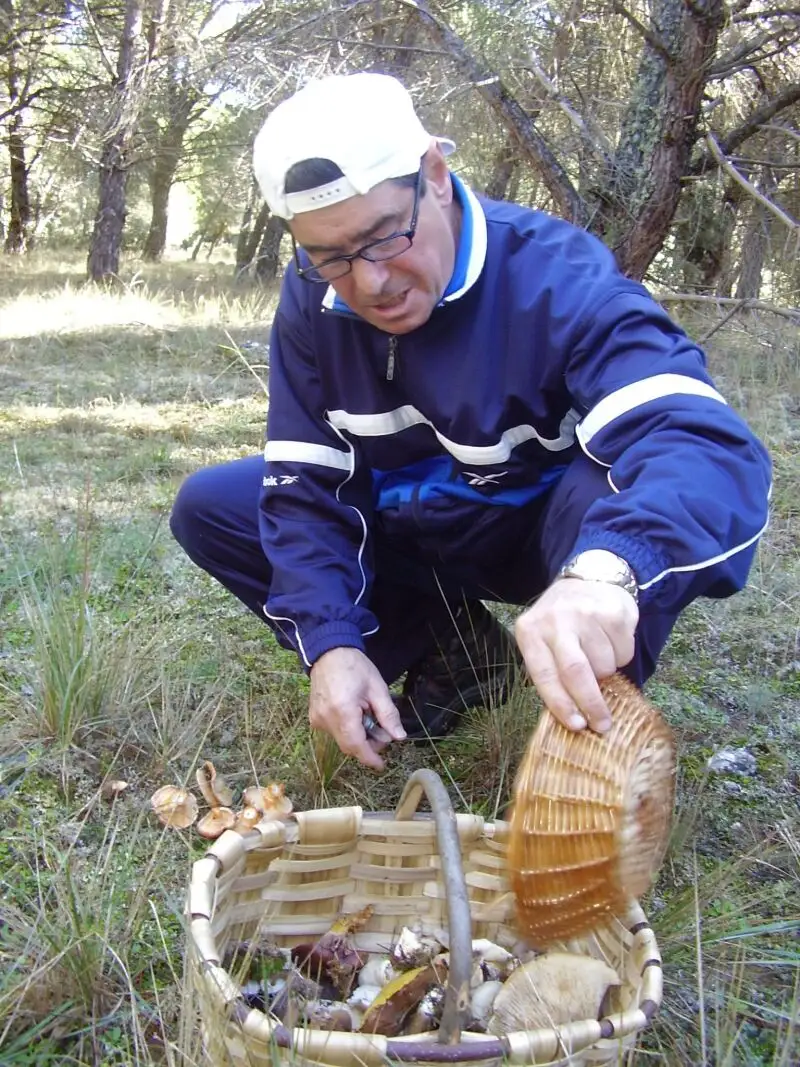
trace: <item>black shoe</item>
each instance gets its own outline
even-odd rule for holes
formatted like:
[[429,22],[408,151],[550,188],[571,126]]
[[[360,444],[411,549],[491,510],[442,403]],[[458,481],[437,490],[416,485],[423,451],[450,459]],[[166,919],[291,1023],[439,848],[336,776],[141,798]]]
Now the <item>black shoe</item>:
[[457,726],[465,710],[475,707],[487,707],[504,702],[515,677],[521,669],[522,661],[512,634],[478,601],[469,601],[456,607],[445,631],[435,634],[431,651],[409,669],[401,695],[396,700],[402,724],[410,739],[436,738],[449,733]]

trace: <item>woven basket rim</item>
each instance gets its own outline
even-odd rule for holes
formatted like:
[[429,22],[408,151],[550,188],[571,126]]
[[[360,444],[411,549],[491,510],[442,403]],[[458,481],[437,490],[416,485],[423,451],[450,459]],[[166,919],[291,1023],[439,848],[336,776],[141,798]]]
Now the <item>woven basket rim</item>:
[[[414,811],[398,821],[393,813],[365,812],[360,805],[336,809],[319,808],[297,813],[286,820],[265,822],[243,834],[229,829],[193,865],[187,904],[188,935],[200,978],[211,992],[217,1007],[240,1026],[243,1035],[297,1053],[309,1060],[322,1053],[332,1033],[308,1027],[290,1030],[274,1016],[248,1005],[239,987],[226,970],[210,924],[214,916],[216,882],[246,854],[254,851],[283,849],[302,840],[303,817],[336,812],[350,812],[357,826],[356,839],[362,837],[362,828],[388,818],[404,826],[429,825],[436,815]],[[569,1057],[608,1041],[616,1048],[618,1040],[629,1037],[650,1024],[661,1002],[662,979],[660,954],[654,933],[638,901],[630,901],[626,915],[616,919],[632,938],[626,954],[645,957],[640,976],[644,993],[637,1007],[596,1020],[574,1020],[562,1026],[517,1031],[498,1037],[465,1031],[453,1045],[419,1035],[388,1038],[377,1034],[334,1032],[356,1057],[375,1052],[388,1061],[464,1063],[503,1059],[524,1063],[524,1049],[548,1037],[557,1055]],[[509,826],[507,820],[457,815],[450,809],[454,829],[466,819],[479,841],[507,837]],[[593,1023],[594,1036],[586,1040],[586,1023]],[[404,921],[413,922],[415,915],[409,914]]]

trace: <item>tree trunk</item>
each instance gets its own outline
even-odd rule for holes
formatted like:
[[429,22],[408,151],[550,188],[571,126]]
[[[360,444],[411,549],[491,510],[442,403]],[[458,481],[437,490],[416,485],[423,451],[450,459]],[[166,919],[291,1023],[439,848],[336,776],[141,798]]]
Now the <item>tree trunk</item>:
[[644,41],[642,56],[632,96],[610,170],[595,196],[597,210],[595,230],[614,251],[621,269],[631,277],[641,278],[664,242],[676,210],[681,191],[681,180],[687,172],[708,67],[714,56],[725,13],[724,0],[653,0],[650,36]]
[[705,82],[725,15],[724,0],[652,0],[651,28],[636,26],[643,39],[642,56],[629,107],[613,159],[604,160],[603,172],[585,200],[524,107],[513,97],[496,72],[486,69],[470,52],[463,40],[432,11],[426,0],[415,0],[414,6],[436,41],[452,55],[455,63],[513,135],[521,157],[529,162],[551,195],[559,214],[576,224],[589,227],[613,249],[622,271],[640,279],[665,241],[681,194],[681,182],[687,171]]
[[252,232],[244,252],[246,259],[244,266],[244,271],[250,267],[260,254],[266,231],[271,218],[268,205],[265,202],[260,208],[253,225]]
[[130,142],[136,128],[144,90],[144,76],[148,62],[147,53],[148,44],[143,33],[144,0],[126,0],[124,28],[120,45],[114,99],[101,153],[98,203],[87,266],[88,276],[95,281],[107,280],[118,275],[121,244],[126,214],[126,190]]
[[500,200],[505,199],[518,161],[514,146],[513,138],[509,135],[504,141],[503,145],[496,155],[491,175],[486,185],[485,194],[489,199]]
[[[752,200],[741,244],[740,269],[735,295],[736,299],[758,299],[761,289],[763,269],[769,234],[769,218],[766,207],[756,200]],[[763,167],[759,190],[769,199],[777,185],[768,167]]]
[[143,247],[143,258],[148,261],[157,261],[161,259],[166,246],[168,219],[169,196],[182,155],[184,139],[192,122],[203,110],[196,111],[197,93],[185,86],[176,86],[172,81],[173,91],[168,125],[159,139],[155,149],[156,157],[150,183],[152,202],[151,222]]
[[732,240],[743,192],[741,186],[731,180],[717,182],[693,183],[685,197],[679,213],[683,215],[675,228],[676,246],[674,259],[676,272],[682,272],[684,290],[725,296],[730,294],[722,290],[731,284],[726,280],[729,276]]
[[281,218],[275,216],[271,216],[264,230],[255,263],[255,276],[262,282],[268,282],[274,280],[278,275],[280,263],[280,244],[285,231]]
[[11,22],[14,12],[10,3],[4,1],[0,6],[7,29],[6,45],[7,69],[6,83],[8,93],[9,111],[13,112],[8,123],[7,140],[10,168],[10,189],[9,220],[4,247],[7,254],[21,254],[29,249],[31,212],[22,113],[14,108],[19,104],[19,80],[17,39]]

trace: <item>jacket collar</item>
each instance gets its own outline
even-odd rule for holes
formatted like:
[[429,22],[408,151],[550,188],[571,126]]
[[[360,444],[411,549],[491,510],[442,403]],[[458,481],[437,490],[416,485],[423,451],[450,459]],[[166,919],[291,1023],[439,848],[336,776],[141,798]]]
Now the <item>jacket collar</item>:
[[[451,172],[454,194],[462,209],[462,220],[461,231],[452,275],[444,294],[438,306],[453,302],[463,295],[474,285],[481,273],[486,259],[487,235],[486,219],[482,206],[472,191],[458,176]],[[336,293],[333,287],[329,286],[322,300],[322,309],[354,317],[358,317]]]

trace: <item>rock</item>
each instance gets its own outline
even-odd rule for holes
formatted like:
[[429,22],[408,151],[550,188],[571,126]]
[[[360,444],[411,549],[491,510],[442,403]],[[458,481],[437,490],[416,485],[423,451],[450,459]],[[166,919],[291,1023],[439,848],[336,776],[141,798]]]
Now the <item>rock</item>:
[[734,774],[745,776],[754,776],[757,766],[755,757],[745,748],[722,748],[709,758],[707,766],[711,772]]
[[721,787],[725,793],[736,796],[744,794],[745,791],[743,786],[739,782],[727,779],[722,781]]

